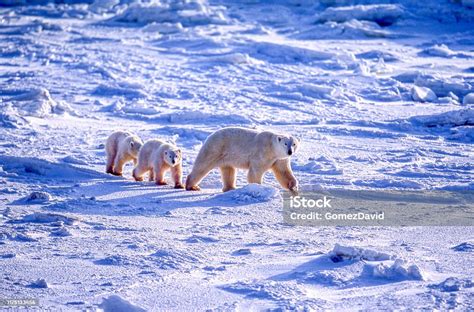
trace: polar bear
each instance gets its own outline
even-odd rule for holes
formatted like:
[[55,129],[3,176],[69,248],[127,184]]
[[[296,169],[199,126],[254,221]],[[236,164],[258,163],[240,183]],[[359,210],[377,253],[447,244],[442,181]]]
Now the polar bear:
[[184,188],[182,181],[182,154],[180,149],[173,145],[157,139],[152,139],[145,142],[138,155],[138,163],[133,171],[133,176],[136,181],[143,181],[143,175],[147,172],[149,172],[149,181],[154,181],[158,185],[164,185],[168,184],[164,180],[164,175],[166,170],[170,169],[175,189]]
[[293,192],[297,192],[298,187],[298,183],[292,172],[290,164],[290,156],[298,149],[299,141],[293,137],[268,131],[259,132],[254,130],[237,127],[229,127],[218,130],[209,136],[200,150],[198,154],[194,165],[192,171],[186,179],[186,190],[200,190],[198,185],[203,178],[214,168],[219,167],[221,172],[224,192],[235,189],[236,169],[248,169],[247,179],[249,183],[256,183],[261,184],[265,172],[271,169],[279,183],[285,188]]
[[124,164],[130,161],[137,162],[138,153],[143,144],[142,140],[137,136],[129,132],[120,131],[116,131],[109,136],[106,142],[106,146],[105,147],[107,156],[106,173],[109,173],[120,176],[122,175]]

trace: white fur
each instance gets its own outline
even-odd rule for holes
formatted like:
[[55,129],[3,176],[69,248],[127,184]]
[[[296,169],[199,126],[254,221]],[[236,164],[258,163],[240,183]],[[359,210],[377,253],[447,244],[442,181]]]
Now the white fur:
[[186,182],[186,189],[191,190],[199,190],[198,183],[214,168],[220,167],[224,186],[222,191],[227,191],[235,188],[235,181],[236,169],[248,169],[248,183],[261,183],[265,172],[271,169],[282,186],[288,190],[296,192],[298,183],[291,170],[289,158],[298,148],[299,141],[290,136],[267,131],[261,132],[249,129],[234,127],[230,127],[216,131],[207,138],[196,159],[193,169]]
[[138,156],[138,162],[133,171],[133,175],[136,181],[143,181],[143,176],[147,171],[149,174],[149,180],[154,181],[159,185],[165,185],[164,175],[167,170],[171,170],[171,175],[175,185],[175,188],[183,188],[182,181],[182,157],[181,150],[173,145],[157,139],[153,139],[146,142],[141,149]]
[[142,140],[137,136],[129,132],[120,131],[116,131],[109,136],[106,142],[106,146],[105,146],[107,158],[106,172],[116,175],[122,175],[124,164],[132,160],[135,164],[136,163],[138,155],[140,149],[143,144]]

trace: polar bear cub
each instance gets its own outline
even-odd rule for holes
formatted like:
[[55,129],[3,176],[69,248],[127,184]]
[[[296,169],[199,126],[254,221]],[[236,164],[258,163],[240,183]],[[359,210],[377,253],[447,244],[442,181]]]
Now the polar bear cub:
[[167,184],[164,179],[164,175],[167,170],[171,170],[171,174],[175,189],[176,188],[184,188],[182,181],[182,154],[180,149],[173,145],[157,139],[147,140],[140,150],[138,157],[138,163],[133,171],[133,176],[136,181],[143,181],[143,175],[147,172],[149,172],[149,181],[154,181],[158,185],[165,185]]
[[198,154],[194,165],[192,171],[186,179],[186,190],[200,190],[198,183],[213,169],[219,167],[222,178],[224,192],[235,189],[236,169],[248,169],[247,179],[249,183],[256,183],[261,184],[265,173],[271,169],[279,183],[285,188],[293,192],[297,192],[298,187],[298,183],[292,172],[290,164],[290,156],[295,153],[299,145],[299,141],[293,137],[268,131],[259,132],[254,130],[236,127],[229,127],[218,130],[209,136],[200,150]]
[[105,148],[107,157],[106,172],[116,175],[121,176],[122,174],[125,163],[132,161],[136,163],[139,151],[143,144],[142,140],[137,136],[129,132],[120,131],[116,131],[109,136],[106,142]]

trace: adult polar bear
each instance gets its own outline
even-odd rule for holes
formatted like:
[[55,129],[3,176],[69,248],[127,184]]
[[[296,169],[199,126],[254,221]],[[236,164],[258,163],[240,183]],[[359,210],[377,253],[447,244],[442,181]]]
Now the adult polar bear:
[[264,173],[271,169],[279,183],[286,189],[296,193],[298,187],[298,183],[292,172],[290,164],[290,156],[295,152],[298,147],[299,141],[292,137],[268,131],[259,132],[254,130],[236,127],[229,127],[218,130],[209,136],[200,150],[197,157],[191,173],[187,176],[186,185],[186,190],[200,190],[198,185],[203,178],[213,169],[219,167],[221,172],[224,192],[235,189],[236,169],[248,169],[248,174],[247,178],[249,183],[257,183],[261,185]]

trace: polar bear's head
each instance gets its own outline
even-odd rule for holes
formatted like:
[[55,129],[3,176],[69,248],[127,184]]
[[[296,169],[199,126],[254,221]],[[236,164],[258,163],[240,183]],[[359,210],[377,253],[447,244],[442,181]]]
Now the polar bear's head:
[[164,160],[168,165],[172,167],[176,166],[181,163],[182,157],[181,150],[177,148],[166,148],[164,152]]
[[299,144],[299,140],[291,136],[281,135],[276,135],[274,138],[273,146],[274,146],[277,158],[282,159],[287,158],[291,156],[295,153],[298,148]]
[[135,136],[130,136],[126,139],[128,146],[128,150],[129,154],[135,157],[137,157],[140,149],[142,147],[143,143],[141,139]]

